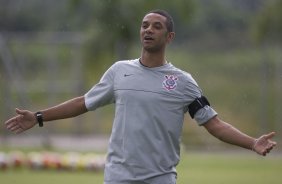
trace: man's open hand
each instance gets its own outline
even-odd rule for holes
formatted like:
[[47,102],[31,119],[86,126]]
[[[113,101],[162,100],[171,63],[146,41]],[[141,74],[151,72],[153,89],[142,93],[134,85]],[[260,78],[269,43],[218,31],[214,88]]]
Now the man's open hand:
[[17,134],[18,134],[33,127],[33,126],[37,124],[37,121],[35,116],[33,112],[27,110],[23,110],[17,109],[16,110],[17,115],[10,119],[5,122],[5,125],[7,129]]
[[252,149],[259,154],[265,156],[275,147],[277,143],[276,142],[271,140],[274,136],[275,134],[275,132],[271,132],[271,133],[264,135],[263,135],[257,139],[256,140],[254,144]]

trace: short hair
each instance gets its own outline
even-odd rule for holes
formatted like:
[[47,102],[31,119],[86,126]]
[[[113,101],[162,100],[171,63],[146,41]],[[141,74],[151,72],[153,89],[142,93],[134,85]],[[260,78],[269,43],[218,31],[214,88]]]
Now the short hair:
[[146,15],[151,13],[155,13],[165,17],[166,19],[166,27],[169,33],[170,32],[174,32],[174,22],[172,17],[168,12],[164,10],[156,9],[157,10],[152,10],[147,13]]

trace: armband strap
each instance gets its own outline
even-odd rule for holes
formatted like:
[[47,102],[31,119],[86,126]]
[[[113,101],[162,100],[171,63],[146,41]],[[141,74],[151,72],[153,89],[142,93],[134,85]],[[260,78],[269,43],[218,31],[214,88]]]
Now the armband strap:
[[196,98],[189,106],[188,105],[189,113],[192,119],[194,119],[194,116],[198,110],[199,110],[207,105],[210,106],[210,104],[206,97],[204,96],[199,97],[201,98]]
[[41,112],[36,112],[35,114],[39,127],[43,127],[43,116]]

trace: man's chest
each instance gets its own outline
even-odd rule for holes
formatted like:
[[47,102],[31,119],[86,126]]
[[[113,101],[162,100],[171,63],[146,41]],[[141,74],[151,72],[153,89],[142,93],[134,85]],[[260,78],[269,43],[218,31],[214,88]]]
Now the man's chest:
[[117,73],[114,84],[115,96],[117,102],[122,102],[129,101],[133,102],[135,101],[139,103],[175,103],[183,100],[183,90],[181,90],[183,83],[178,75],[173,73],[167,72],[156,72],[128,71]]
[[178,93],[181,87],[182,83],[181,78],[176,74],[168,72],[148,72],[136,71],[132,71],[128,70],[130,71],[119,72],[121,73],[116,74],[114,82],[114,89],[117,90],[131,89],[132,90],[141,90],[150,91],[158,93],[167,93],[174,94]]

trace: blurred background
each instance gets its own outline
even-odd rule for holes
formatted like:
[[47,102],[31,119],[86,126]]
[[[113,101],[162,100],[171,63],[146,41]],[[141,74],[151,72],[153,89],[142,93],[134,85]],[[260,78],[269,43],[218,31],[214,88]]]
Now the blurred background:
[[[107,147],[107,142],[111,129],[114,113],[114,106],[110,105],[76,118],[45,123],[43,128],[36,127],[20,135],[15,135],[7,131],[2,123],[15,114],[15,107],[37,111],[55,105],[71,98],[85,94],[92,86],[98,82],[105,70],[118,60],[138,58],[140,54],[139,32],[141,20],[146,12],[153,9],[166,9],[174,18],[175,24],[176,38],[167,50],[167,59],[176,66],[192,74],[214,107],[222,118],[244,132],[256,137],[270,131],[277,131],[276,140],[281,140],[282,124],[282,46],[282,0],[178,0],[170,1],[154,0],[150,1],[138,0],[62,0],[58,1],[52,0],[45,1],[31,0],[0,0],[0,123],[0,147],[4,148],[33,147],[47,149],[86,150],[105,151]],[[242,150],[237,148],[224,144],[213,138],[187,115],[185,121],[182,140],[184,149],[191,150]]]

